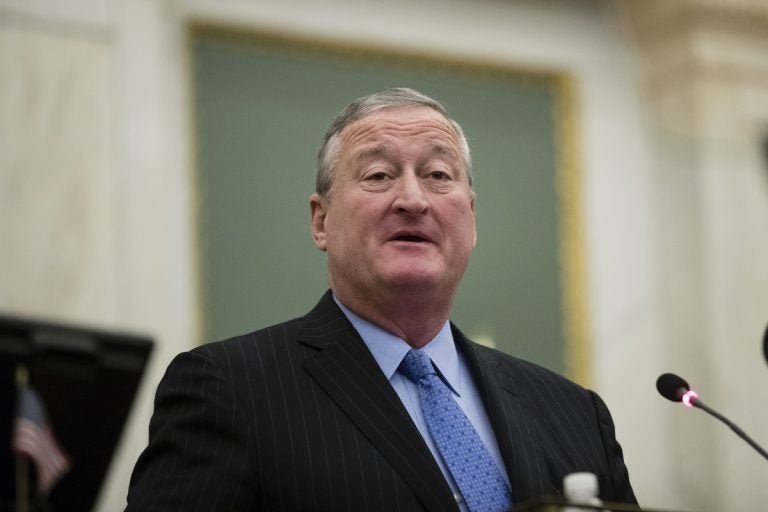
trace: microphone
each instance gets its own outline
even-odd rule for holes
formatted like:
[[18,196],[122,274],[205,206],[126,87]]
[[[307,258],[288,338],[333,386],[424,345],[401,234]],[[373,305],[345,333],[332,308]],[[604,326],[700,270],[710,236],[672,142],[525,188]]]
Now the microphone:
[[763,351],[764,357],[767,363],[768,361],[768,327],[766,327],[766,330],[764,334],[763,341]]
[[[688,407],[695,407],[703,410],[724,423],[741,438],[766,459],[768,459],[768,453],[735,424],[721,414],[703,403],[699,396],[695,391],[691,390],[687,382],[677,375],[670,373],[666,373],[659,376],[656,383],[657,389],[662,396],[674,402],[681,402]],[[766,339],[768,339],[768,332],[766,332]]]
[[656,384],[657,389],[662,396],[673,402],[679,402],[683,401],[686,406],[691,407],[690,398],[697,393],[690,391],[690,387],[686,381],[677,375],[670,373],[665,373],[658,377]]

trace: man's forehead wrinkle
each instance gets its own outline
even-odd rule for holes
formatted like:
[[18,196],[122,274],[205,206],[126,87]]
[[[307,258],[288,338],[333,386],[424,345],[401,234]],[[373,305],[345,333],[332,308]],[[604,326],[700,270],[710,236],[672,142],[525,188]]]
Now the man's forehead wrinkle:
[[[353,156],[357,159],[380,156],[385,149],[387,145],[384,141],[388,138],[417,137],[437,132],[436,136],[430,137],[433,151],[443,154],[458,152],[458,138],[452,127],[441,119],[429,118],[403,122],[396,122],[384,119],[372,119],[364,118],[348,126],[342,133],[342,146],[344,150],[348,150],[369,140],[374,143],[373,147],[364,148]],[[440,140],[444,134],[447,140]]]

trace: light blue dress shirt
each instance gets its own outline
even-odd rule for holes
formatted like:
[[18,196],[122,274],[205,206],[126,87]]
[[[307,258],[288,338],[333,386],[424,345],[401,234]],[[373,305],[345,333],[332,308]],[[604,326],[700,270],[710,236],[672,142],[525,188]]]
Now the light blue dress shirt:
[[[417,385],[396,371],[402,360],[412,347],[400,338],[386,331],[357,315],[347,308],[334,296],[334,299],[361,337],[401,400],[427,444],[450,486],[462,510],[467,510],[459,498],[459,491],[430,434],[422,413]],[[447,321],[437,335],[420,350],[428,355],[437,369],[439,375],[452,391],[454,398],[474,427],[509,485],[509,481],[499,449],[483,404],[465,361],[456,348],[450,327]]]

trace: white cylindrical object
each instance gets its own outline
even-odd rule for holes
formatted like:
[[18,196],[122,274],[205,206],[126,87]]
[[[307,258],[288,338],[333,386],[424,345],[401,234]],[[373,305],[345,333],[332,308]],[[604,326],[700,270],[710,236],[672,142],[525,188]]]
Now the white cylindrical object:
[[[563,488],[565,497],[569,504],[586,505],[602,505],[602,501],[598,497],[599,491],[597,478],[595,474],[587,472],[579,472],[566,475],[563,481]],[[589,512],[593,510],[597,512],[598,509],[592,509],[574,508],[572,512]],[[566,508],[563,512],[571,512],[571,509]]]

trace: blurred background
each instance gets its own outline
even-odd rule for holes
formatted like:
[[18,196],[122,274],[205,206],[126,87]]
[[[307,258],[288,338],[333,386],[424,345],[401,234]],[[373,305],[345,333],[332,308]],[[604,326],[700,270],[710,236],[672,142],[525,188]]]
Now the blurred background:
[[[480,223],[490,240],[501,230],[554,237],[548,252],[553,269],[531,283],[509,274],[489,295],[513,313],[521,305],[503,297],[507,288],[523,287],[528,295],[544,279],[553,292],[541,299],[552,311],[535,320],[548,335],[511,336],[477,323],[467,334],[563,372],[599,392],[611,408],[637,497],[645,507],[706,511],[760,510],[768,499],[768,464],[720,423],[662,399],[653,387],[658,375],[669,370],[684,375],[707,403],[733,419],[762,445],[768,443],[768,368],[760,350],[768,316],[768,7],[764,0],[392,0],[385,2],[369,0],[0,0],[0,313],[151,337],[156,344],[94,509],[98,511],[122,510],[133,464],[146,443],[154,390],[172,356],[206,341],[305,313],[324,290],[322,254],[312,251],[305,203],[313,184],[312,161],[323,130],[335,112],[372,82],[339,84],[339,98],[325,101],[318,91],[334,91],[334,73],[356,72],[368,54],[402,67],[386,80],[407,80],[445,102],[460,123],[483,107],[480,98],[510,98],[509,117],[547,112],[552,125],[524,123],[508,142],[540,128],[539,153],[507,163],[515,175],[540,166],[552,188],[538,204],[549,200],[550,224],[542,225],[546,213],[527,218],[483,208],[482,186],[509,187],[509,203],[517,204],[515,182],[503,185],[477,162]],[[233,313],[226,296],[239,285],[221,272],[236,267],[246,281],[252,271],[305,292],[290,300]],[[286,110],[275,104],[274,61],[288,48],[293,60],[318,68],[302,68],[299,92],[325,111]],[[239,187],[210,176],[240,168],[262,210],[248,218],[223,208]],[[228,246],[250,251],[278,247],[274,257],[306,252],[308,260],[287,261],[293,268],[275,268],[271,260],[228,259],[216,250]],[[276,133],[279,153],[299,156],[288,163],[274,162],[264,135]],[[482,120],[468,119],[470,144],[483,143]],[[240,110],[248,114],[231,134],[216,128]],[[460,85],[438,78],[452,66],[461,71]],[[461,327],[473,321],[460,296],[457,305]],[[487,264],[518,268],[516,255]],[[270,207],[271,186],[287,188]],[[484,288],[469,283],[466,294],[482,294]],[[227,83],[246,83],[247,87],[226,89]]]

